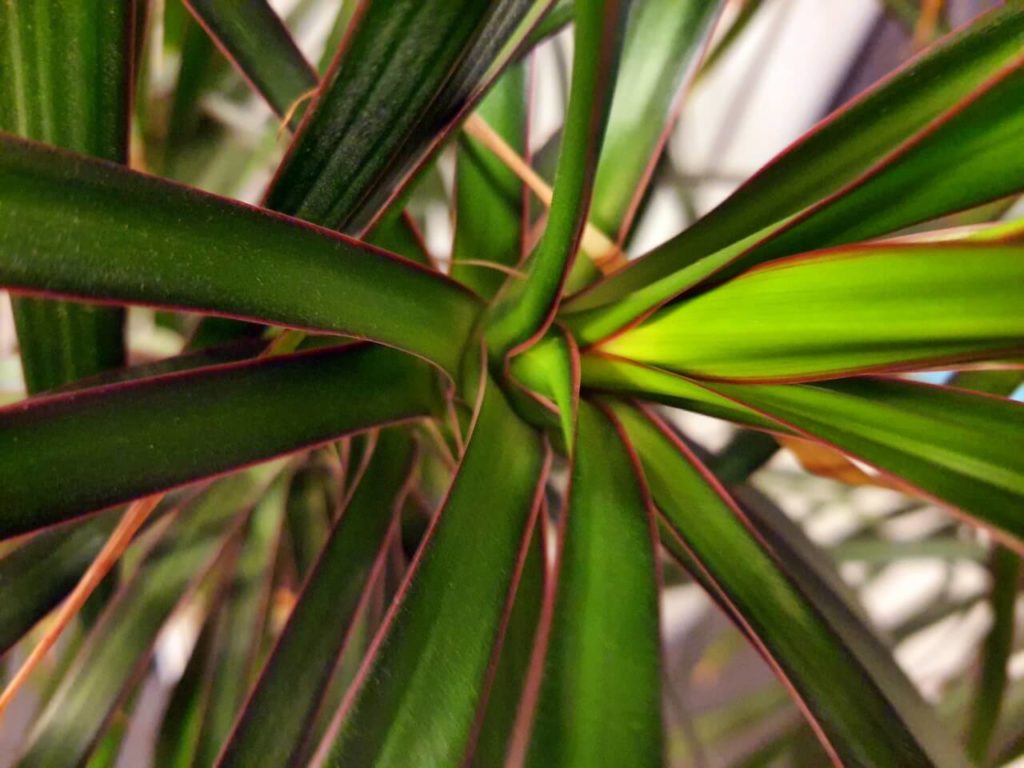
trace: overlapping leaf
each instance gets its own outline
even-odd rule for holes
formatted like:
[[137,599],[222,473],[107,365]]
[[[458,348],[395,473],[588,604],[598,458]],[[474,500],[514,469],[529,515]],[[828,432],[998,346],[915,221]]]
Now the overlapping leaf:
[[962,766],[966,763],[955,745],[884,648],[861,621],[820,588],[825,585],[795,584],[785,573],[784,564],[772,558],[730,497],[670,432],[636,410],[625,406],[614,409],[637,448],[646,475],[668,531],[679,540],[705,585],[792,688],[794,695],[836,763],[863,766]]
[[131,580],[121,590],[92,631],[34,725],[28,750],[18,764],[29,768],[61,768],[83,764],[118,700],[146,659],[161,627],[185,595],[212,565],[231,529],[228,522],[255,500],[282,466],[270,465],[233,476],[216,485],[179,521]]
[[[331,759],[332,765],[445,766],[465,761],[494,674],[496,655],[535,523],[545,474],[544,452],[537,435],[519,421],[495,386],[487,385],[466,452],[446,500],[423,544],[346,704],[345,717]],[[485,505],[489,514],[479,514]]]
[[972,516],[975,520],[1004,531],[1019,542],[1024,536],[1024,518],[1020,512],[1024,495],[1024,405],[1009,400],[958,390],[887,378],[855,378],[810,385],[750,385],[716,384],[707,386],[778,421],[785,427],[821,440]]
[[365,2],[356,15],[345,41],[267,196],[266,203],[271,208],[347,232],[359,232],[368,227],[416,167],[422,163],[465,107],[480,98],[548,3],[544,0],[502,0],[496,4],[474,0],[404,0],[386,4]]
[[[721,206],[690,229],[565,305],[568,312],[592,310],[633,293],[629,300],[607,310],[599,328],[587,329],[588,341],[610,333],[633,318],[726,267],[735,270],[769,258],[879,234],[1009,193],[1023,185],[1012,138],[1022,117],[1014,94],[1023,86],[1016,62],[1024,36],[1024,11],[1013,5],[992,13],[939,46],[825,122],[761,171]],[[979,146],[986,148],[977,161],[990,164],[994,173],[977,175],[977,166],[951,159],[976,153]],[[752,248],[806,209],[787,235],[766,242],[764,249]],[[951,183],[948,172],[964,174],[965,182]],[[815,208],[807,208],[818,200],[826,200]]]
[[[408,436],[386,430],[380,434],[372,456],[343,514],[335,525],[307,581],[288,622],[218,762],[218,766],[275,767],[291,765],[320,702],[339,654],[351,631],[351,625],[373,571],[382,565],[382,546],[403,501],[414,448]],[[275,728],[265,727],[272,720]]]

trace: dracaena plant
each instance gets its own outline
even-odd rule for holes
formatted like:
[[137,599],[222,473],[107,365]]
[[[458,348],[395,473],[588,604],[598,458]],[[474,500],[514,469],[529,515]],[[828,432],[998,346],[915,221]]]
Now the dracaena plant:
[[[161,627],[190,625],[198,635],[159,727],[155,765],[282,766],[656,766],[666,761],[659,606],[663,569],[678,566],[703,587],[778,676],[821,746],[820,759],[847,766],[957,766],[988,763],[1003,690],[1024,516],[1024,410],[1006,397],[1019,382],[1024,339],[1024,229],[1013,222],[948,231],[925,223],[1024,192],[1024,7],[1013,1],[957,29],[798,140],[708,214],[648,253],[624,255],[671,128],[723,3],[710,0],[365,0],[341,9],[320,68],[311,65],[264,0],[137,4],[128,0],[0,2],[0,282],[12,295],[28,398],[0,411],[0,652],[24,638],[3,701],[41,675],[44,702],[18,748],[20,766],[111,765]],[[742,483],[781,443],[831,456],[848,470],[943,507],[996,544],[996,624],[966,743],[916,690],[824,557],[776,507],[752,502]],[[266,140],[244,146],[196,128],[212,72],[236,92],[225,58],[276,114],[287,146],[256,207],[170,181],[225,163],[230,177],[274,155]],[[549,188],[529,156],[530,51],[567,24],[574,38],[570,91]],[[451,265],[441,269],[429,258],[407,206],[443,151],[456,154]],[[160,323],[192,333],[181,354],[125,368],[125,307],[156,307]],[[727,457],[708,456],[673,424],[668,406],[733,421],[743,430]],[[156,29],[174,42],[181,62],[175,90],[157,99],[146,89]],[[963,371],[951,387],[923,384],[903,374],[923,370]],[[37,664],[66,627],[56,671]]]

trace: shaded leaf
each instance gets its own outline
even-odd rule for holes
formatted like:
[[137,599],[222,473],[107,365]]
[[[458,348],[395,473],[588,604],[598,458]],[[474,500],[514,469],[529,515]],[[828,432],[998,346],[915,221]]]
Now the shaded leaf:
[[[2,3],[0,12],[0,118],[0,130],[117,162],[127,162],[132,39],[134,30],[133,0],[66,0],[60,3]],[[27,389],[32,394],[124,364],[123,311],[70,303],[19,299],[12,302]]]
[[48,768],[79,765],[89,753],[123,691],[147,659],[158,632],[185,594],[196,585],[222,549],[232,519],[265,490],[267,482],[281,467],[278,463],[223,479],[198,501],[175,525],[135,575],[118,593],[83,645],[46,706],[36,720],[27,751],[18,766]]
[[388,3],[362,1],[343,44],[282,165],[265,201],[268,207],[339,230],[357,233],[367,228],[418,166],[422,164],[461,113],[479,99],[531,27],[548,0],[503,0],[493,3],[476,0],[404,0]]
[[289,114],[295,100],[318,85],[318,77],[295,44],[283,22],[265,0],[183,0],[207,31],[220,45],[223,51],[279,116],[291,118],[289,124],[293,129],[298,126],[299,111]]
[[[993,154],[1009,150],[1006,140],[982,135],[999,124],[996,113],[1013,122],[1018,102],[1008,94],[989,93],[988,103],[967,111],[986,124],[969,126],[971,116],[962,114],[932,136],[923,129],[973,95],[1017,57],[1024,39],[1024,10],[1012,4],[987,15],[934,47],[826,120],[756,174],[730,198],[695,225],[567,304],[567,311],[591,309],[649,286],[642,301],[634,300],[633,316],[686,288],[734,260],[747,249],[812,204],[837,193],[871,170],[877,179],[862,195],[877,202],[880,183],[913,186],[913,194],[888,190],[885,207],[874,204],[856,214],[841,205],[833,208],[846,226],[852,223],[880,235],[887,230],[1000,195],[994,180],[1011,178],[1013,161],[990,177],[971,162],[960,163],[952,159],[968,148],[966,137],[984,141]],[[798,250],[833,244],[839,231],[816,232],[816,242],[810,243],[809,229]],[[986,182],[981,190],[948,183],[950,170]],[[939,176],[914,173],[914,160],[939,164]],[[878,159],[900,150],[906,161],[879,165]],[[694,267],[653,289],[656,283],[690,266]],[[907,148],[920,139],[916,159]],[[838,242],[850,242],[852,232]]]
[[309,576],[288,621],[216,765],[220,766],[273,767],[292,765],[327,686],[332,669],[352,631],[353,620],[374,573],[384,565],[382,545],[408,490],[405,485],[414,455],[413,446],[408,437],[392,430],[381,431],[370,461]]

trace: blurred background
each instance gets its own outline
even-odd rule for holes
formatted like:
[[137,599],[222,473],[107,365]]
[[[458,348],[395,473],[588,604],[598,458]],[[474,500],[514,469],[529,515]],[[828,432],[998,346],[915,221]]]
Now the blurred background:
[[[727,4],[701,68],[696,74],[637,233],[628,246],[632,256],[647,251],[711,209],[758,168],[823,117],[893,70],[938,36],[998,2],[975,0],[734,0]],[[793,443],[755,473],[745,491],[754,502],[777,508],[821,545],[927,699],[940,708],[951,726],[962,730],[976,672],[977,653],[991,626],[989,541],[933,506],[885,487],[871,472]],[[669,571],[664,601],[669,757],[673,766],[825,766],[828,761],[772,673],[699,589],[678,572]],[[271,113],[210,46],[200,73],[182,71],[182,50],[204,44],[196,29],[172,30],[170,24],[189,24],[176,0],[157,0],[147,34],[133,164],[221,194],[257,202],[286,140]],[[182,611],[164,629],[150,666],[136,693],[137,709],[115,763],[123,768],[151,766],[153,734],[195,639],[194,622]],[[536,54],[532,141],[536,168],[550,180],[571,66],[571,32],[549,39]],[[434,257],[443,265],[451,252],[450,194],[454,163],[447,153],[421,182],[410,203]],[[1024,631],[1024,607],[1016,605],[1017,643],[1011,662],[1012,683],[995,748],[1000,764],[1024,766]],[[312,62],[322,61],[340,4],[337,0],[275,0],[274,4]],[[145,310],[132,310],[130,332],[132,362],[151,361],[179,352],[186,333]],[[24,397],[8,297],[0,291],[0,405]],[[0,726],[0,768],[6,767],[39,701],[39,692],[28,691]],[[728,450],[736,430],[713,419],[682,413],[675,415],[686,434],[709,451]],[[195,91],[195,108],[182,114],[174,96],[183,77]],[[982,221],[1006,210],[972,212],[944,225]],[[3,661],[10,669],[25,655],[24,643]],[[171,160],[159,154],[172,141],[179,148]]]

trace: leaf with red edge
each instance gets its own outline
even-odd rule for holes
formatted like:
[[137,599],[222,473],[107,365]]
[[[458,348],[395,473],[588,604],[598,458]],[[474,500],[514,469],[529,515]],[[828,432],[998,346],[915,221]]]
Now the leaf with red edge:
[[641,463],[668,534],[675,538],[698,572],[699,580],[737,623],[788,686],[836,764],[888,768],[892,766],[965,766],[961,751],[864,621],[829,594],[826,581],[798,582],[746,520],[741,510],[688,449],[656,418],[625,404],[613,407],[640,456]]

